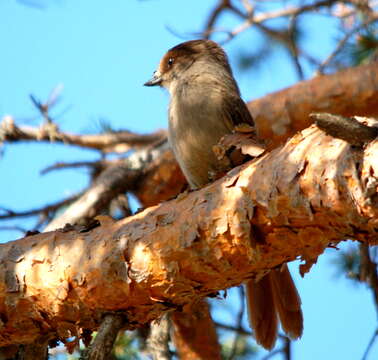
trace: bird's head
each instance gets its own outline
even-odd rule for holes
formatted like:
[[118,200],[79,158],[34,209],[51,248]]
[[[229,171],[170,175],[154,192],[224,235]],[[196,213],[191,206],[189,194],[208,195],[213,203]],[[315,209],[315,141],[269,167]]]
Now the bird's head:
[[159,64],[158,68],[154,73],[152,78],[143,85],[148,86],[154,86],[158,85],[170,89],[174,83],[181,80],[187,76],[189,72],[193,72],[193,67],[198,67],[198,71],[201,71],[201,68],[210,67],[224,70],[232,76],[231,68],[228,62],[227,56],[222,48],[216,43],[210,40],[192,40],[180,44],[172,48],[164,55]]

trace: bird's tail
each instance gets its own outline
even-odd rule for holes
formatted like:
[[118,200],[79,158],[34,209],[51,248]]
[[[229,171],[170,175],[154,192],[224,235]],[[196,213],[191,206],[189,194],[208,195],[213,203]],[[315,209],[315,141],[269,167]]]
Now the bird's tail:
[[249,281],[246,285],[247,302],[250,324],[254,331],[256,341],[266,349],[272,349],[276,341],[278,330],[278,319],[280,320],[282,328],[291,339],[297,339],[302,335],[303,329],[303,316],[301,308],[301,301],[299,295],[286,264],[279,269],[273,270],[257,282],[253,280]]

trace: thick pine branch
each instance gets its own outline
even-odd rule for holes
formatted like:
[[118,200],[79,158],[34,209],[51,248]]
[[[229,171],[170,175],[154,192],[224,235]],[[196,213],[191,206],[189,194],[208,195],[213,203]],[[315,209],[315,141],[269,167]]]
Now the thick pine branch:
[[258,127],[259,135],[269,142],[272,149],[295,133],[309,126],[314,121],[309,117],[309,113],[329,113],[346,116],[352,116],[356,115],[378,117],[378,66],[376,62],[372,64],[350,68],[343,70],[331,75],[319,75],[310,80],[300,82],[286,89],[269,94],[259,99],[249,102],[248,106]]
[[105,217],[99,218],[102,225],[86,232],[67,229],[31,236],[12,242],[0,245],[0,346],[18,343],[28,344],[42,335],[51,338],[65,339],[97,328],[103,314],[115,312],[125,316],[127,328],[131,329],[157,318],[167,311],[186,309],[198,298],[214,295],[218,291],[241,283],[248,278],[262,275],[270,269],[300,257],[307,262],[300,270],[305,272],[326,247],[347,239],[355,239],[370,244],[377,244],[378,222],[377,190],[378,178],[378,141],[371,142],[364,148],[354,148],[344,141],[326,135],[313,125],[280,147],[260,158],[232,171],[223,178],[198,191],[182,194],[176,199],[148,209],[134,216],[115,222]]

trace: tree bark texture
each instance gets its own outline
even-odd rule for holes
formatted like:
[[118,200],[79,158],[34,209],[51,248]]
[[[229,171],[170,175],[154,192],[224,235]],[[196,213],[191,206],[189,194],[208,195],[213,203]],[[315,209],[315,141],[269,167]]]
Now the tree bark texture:
[[97,328],[102,316],[107,313],[119,313],[125,317],[127,328],[132,329],[157,318],[169,310],[186,310],[199,298],[213,295],[222,289],[238,285],[247,279],[262,276],[271,269],[299,257],[306,263],[301,266],[301,273],[306,272],[326,247],[347,239],[355,239],[370,244],[377,244],[378,224],[378,140],[371,142],[364,148],[355,148],[344,141],[327,136],[313,125],[293,137],[284,145],[230,172],[224,177],[200,190],[181,194],[174,200],[149,208],[142,212],[117,222],[107,217],[99,217],[100,226],[85,232],[79,232],[74,229],[59,230],[27,237],[19,240],[0,245],[0,347],[16,343],[29,344],[42,335],[53,339],[65,339]]
[[334,114],[346,116],[356,116],[354,115],[378,117],[378,66],[376,62],[366,65],[344,69],[334,74],[317,76],[309,80],[300,82],[286,89],[272,93],[248,103],[248,107],[255,120],[259,134],[262,138],[267,140],[270,148],[274,148],[296,132],[308,127],[313,121],[308,114],[315,112],[328,112]]

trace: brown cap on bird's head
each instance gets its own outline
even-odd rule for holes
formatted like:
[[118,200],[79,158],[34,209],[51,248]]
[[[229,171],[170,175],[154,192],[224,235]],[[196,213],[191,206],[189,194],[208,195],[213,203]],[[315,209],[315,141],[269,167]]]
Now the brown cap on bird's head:
[[144,84],[146,86],[152,86],[159,85],[165,87],[167,87],[172,80],[176,79],[195,62],[205,58],[207,62],[208,60],[222,67],[230,74],[232,73],[227,56],[223,49],[216,43],[210,40],[192,40],[180,44],[170,49],[163,57],[157,70],[149,81]]

